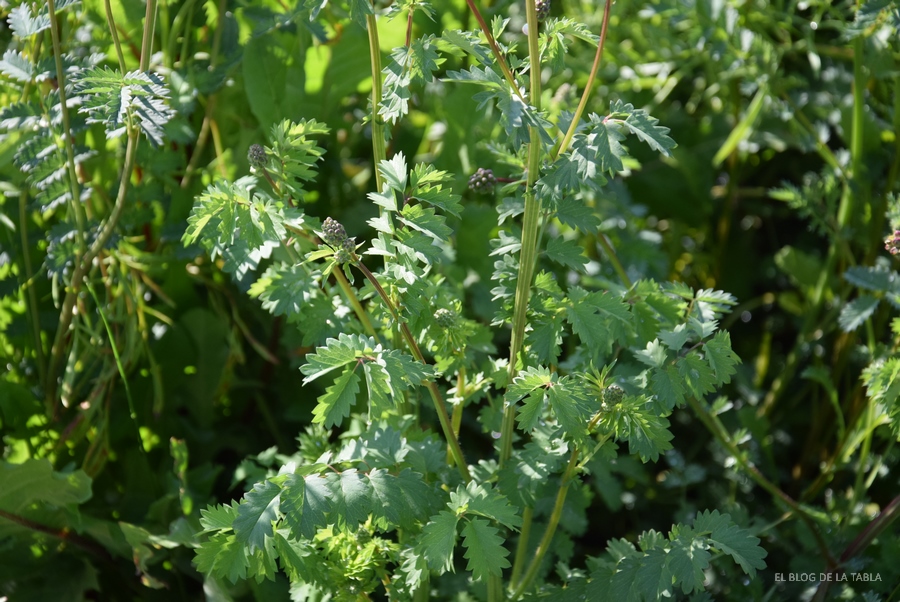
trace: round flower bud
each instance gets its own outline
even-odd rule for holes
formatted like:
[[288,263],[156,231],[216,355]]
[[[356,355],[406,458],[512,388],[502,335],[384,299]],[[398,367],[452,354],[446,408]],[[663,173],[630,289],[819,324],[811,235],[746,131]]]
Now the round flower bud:
[[470,189],[477,193],[484,194],[490,193],[493,189],[497,182],[492,170],[480,168],[469,178],[468,184]]
[[551,0],[536,0],[536,9],[538,20],[539,22],[543,22],[549,15],[551,7]]
[[437,324],[443,328],[449,328],[455,325],[457,318],[456,313],[447,309],[441,308],[434,313],[434,317]]
[[335,251],[334,257],[337,262],[342,264],[350,262],[352,258],[350,254],[342,248]]
[[355,239],[349,237],[344,239],[341,245],[341,248],[348,253],[352,255],[355,251],[356,247]]
[[346,232],[343,226],[338,222],[329,217],[323,222],[323,239],[326,244],[333,247],[341,247],[347,238]]
[[266,166],[268,162],[268,156],[264,147],[258,144],[254,144],[249,147],[247,156],[249,162],[252,167],[256,167],[258,168]]
[[603,395],[603,402],[610,406],[616,405],[622,401],[625,395],[624,389],[616,385],[611,385],[604,390]]

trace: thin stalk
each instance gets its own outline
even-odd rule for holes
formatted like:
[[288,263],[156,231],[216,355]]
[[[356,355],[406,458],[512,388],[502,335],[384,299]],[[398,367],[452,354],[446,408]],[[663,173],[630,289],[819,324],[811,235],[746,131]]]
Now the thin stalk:
[[606,253],[608,258],[612,264],[614,269],[624,285],[627,289],[631,289],[632,284],[615,251],[611,244],[603,233],[599,233],[598,240]]
[[533,508],[530,506],[526,506],[523,512],[522,519],[522,526],[521,526],[513,565],[509,583],[511,588],[515,588],[523,570],[533,518]]
[[370,62],[372,77],[372,89],[371,100],[372,106],[371,125],[373,152],[373,166],[376,184],[378,192],[382,192],[383,178],[379,169],[380,163],[386,159],[386,152],[384,128],[384,124],[379,112],[379,108],[382,100],[382,78],[381,55],[376,18],[374,14],[366,15],[367,32],[369,44]]
[[[193,7],[196,0],[188,0],[181,5],[173,20],[169,37],[166,52],[167,57],[170,62],[170,67],[174,66],[174,58],[176,55],[176,47],[178,44],[178,39],[183,31],[187,32],[183,37],[183,43],[187,41],[189,37],[190,27],[190,21],[193,14]],[[186,55],[183,51],[179,57],[183,67]]]
[[[115,204],[100,232],[94,242],[84,254],[76,259],[71,281],[59,313],[59,323],[51,350],[50,367],[47,373],[47,393],[46,404],[49,411],[56,412],[56,395],[59,386],[56,377],[62,359],[66,352],[65,338],[69,331],[74,316],[72,311],[75,306],[82,283],[93,265],[94,260],[112,236],[125,210],[125,200],[134,167],[140,132],[129,123],[128,140],[125,146],[125,160]],[[153,36],[151,19],[145,28],[140,64],[144,71],[149,65]],[[156,14],[156,0],[147,0],[147,15],[151,17]],[[67,113],[63,101],[63,115]],[[60,92],[64,91],[64,86],[60,86]],[[74,174],[74,160],[71,170]]]
[[[514,305],[509,364],[509,382],[512,382],[517,372],[517,360],[523,346],[525,329],[527,320],[527,308],[536,259],[540,227],[540,204],[535,195],[534,186],[540,169],[542,149],[539,131],[536,127],[529,127],[530,140],[528,153],[524,211],[521,247]],[[541,100],[540,57],[538,41],[539,29],[535,0],[528,0],[526,7],[529,33],[530,89],[530,99],[536,111],[540,111]],[[515,406],[509,403],[504,409],[501,430],[499,462],[501,469],[511,456],[514,426]]]
[[707,411],[697,399],[689,396],[688,401],[694,411],[710,432],[729,453],[751,479],[777,499],[781,500],[809,529],[817,543],[820,553],[830,569],[838,565],[829,550],[827,545],[815,525],[812,519],[802,507],[776,485],[767,479],[752,463],[747,460],[731,439],[727,431],[717,416]]
[[[900,496],[893,499],[881,512],[877,517],[872,520],[845,550],[839,560],[839,565],[829,568],[828,572],[829,576],[838,571],[840,566],[842,566],[867,547],[892,523],[900,516]],[[819,602],[826,600],[828,590],[832,581],[831,577],[821,580],[813,600]],[[892,592],[897,593],[899,587]],[[893,595],[888,600],[894,600]]]
[[[457,400],[453,407],[451,418],[451,427],[458,440],[459,437],[465,399],[465,378],[466,376],[465,367],[461,366],[458,371],[457,376],[456,394]],[[447,456],[448,463],[453,459],[452,450],[448,443]]]
[[110,347],[112,351],[119,376],[124,386],[127,401],[129,408],[129,414],[134,424],[139,448],[144,454],[148,451],[145,448],[141,434],[134,403],[126,373],[119,351],[117,341],[107,318],[106,313],[102,308],[100,301],[92,287],[88,283],[87,290],[91,295],[97,307],[106,332]]
[[510,597],[510,600],[514,602],[520,598],[533,581],[548,550],[556,531],[563,509],[569,486],[573,479],[577,463],[579,452],[578,448],[574,447],[571,453],[569,461],[565,471],[562,476],[562,480],[550,518],[540,542],[530,563],[522,579]]
[[105,562],[111,563],[113,560],[106,548],[96,542],[74,532],[68,527],[58,528],[45,525],[24,517],[2,510],[0,510],[0,517],[1,517],[33,531],[42,533],[58,539],[63,542],[68,542],[97,557]]
[[71,132],[71,123],[67,101],[65,74],[62,62],[62,54],[59,33],[60,26],[55,9],[55,0],[48,0],[48,14],[50,22],[51,39],[56,69],[65,147],[67,159],[67,168],[71,198],[70,203],[77,227],[76,232],[76,239],[78,246],[75,258],[76,264],[86,251],[85,232],[85,220],[80,201],[79,184],[76,171],[74,151],[74,143]]
[[[442,396],[435,382],[429,380],[424,383],[431,396],[445,437],[450,445],[455,463],[464,481],[469,482],[471,478],[465,459],[457,438],[454,433]],[[377,279],[361,261],[356,261],[355,265],[364,275],[374,287],[391,314],[395,322],[399,324],[401,333],[415,359],[424,364],[427,363],[416,342],[406,324],[400,321],[400,317],[393,303]]]
[[856,217],[857,207],[866,207],[868,200],[868,189],[863,184],[865,174],[864,153],[864,131],[865,89],[866,83],[863,70],[864,52],[864,36],[859,36],[854,40],[853,81],[853,97],[852,126],[850,150],[851,156],[851,171],[853,180],[856,185],[856,189],[846,193],[841,203],[837,222],[843,227],[852,224]]
[[[181,188],[188,188],[209,138],[217,96],[214,92],[208,97],[204,113],[204,117],[198,137],[187,167],[181,181]],[[210,55],[210,69],[214,68],[217,62],[221,41],[226,4],[226,0],[219,0],[217,18],[216,30]]]
[[[468,7],[478,22],[480,27],[488,42],[493,54],[507,81],[518,96],[524,101],[524,97],[493,36],[490,28],[489,28],[473,0],[466,0]],[[538,26],[536,18],[533,24],[530,17],[528,17],[529,39],[538,35]]]
[[25,280],[23,286],[27,287],[30,321],[33,331],[36,363],[40,381],[45,382],[47,368],[42,343],[37,300],[32,281],[34,275],[30,255],[27,230],[27,195],[21,194],[19,200],[19,226],[22,248],[22,254]]
[[[868,206],[869,189],[863,182],[865,177],[864,144],[865,79],[863,71],[863,40],[860,36],[854,42],[853,71],[853,92],[854,102],[852,116],[851,147],[851,179],[857,185],[852,187],[846,172],[842,171],[845,180],[842,196],[837,215],[837,233],[832,239],[828,252],[824,268],[821,272],[813,294],[810,307],[794,346],[788,355],[780,375],[773,382],[768,393],[759,408],[758,414],[763,416],[769,413],[794,375],[801,357],[801,349],[810,335],[821,323],[820,316],[829,280],[835,271],[840,253],[847,241],[847,231],[855,219],[860,207]],[[823,151],[823,156],[828,161],[828,153]]]
[[126,71],[124,56],[118,35],[110,2],[110,0],[104,0],[105,11],[107,22],[115,48],[120,70],[123,75]]
[[[601,63],[606,39],[611,8],[612,0],[606,0],[605,5],[600,37],[597,49],[588,80],[584,89],[578,106],[567,131],[554,157],[554,159],[566,151],[574,135],[581,117],[583,113]],[[532,27],[529,23],[529,32]]]
[[148,0],[146,8],[140,60],[140,71],[148,71],[152,50],[152,45],[156,21],[157,4],[157,0]]
[[355,313],[362,323],[367,333],[375,339],[376,343],[381,344],[382,342],[368,314],[362,305],[343,272],[339,269],[334,269],[332,273],[348,300]]
[[415,4],[412,4],[408,10],[407,25],[406,32],[405,45],[410,48],[412,34],[413,20],[415,9]]

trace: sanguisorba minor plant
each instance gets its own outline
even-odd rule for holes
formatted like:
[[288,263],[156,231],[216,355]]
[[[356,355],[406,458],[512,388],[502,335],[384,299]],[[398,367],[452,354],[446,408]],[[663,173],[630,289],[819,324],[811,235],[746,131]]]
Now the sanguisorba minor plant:
[[[312,427],[300,437],[301,447],[237,501],[202,511],[201,525],[208,537],[197,550],[196,566],[211,579],[272,579],[280,565],[298,597],[327,593],[339,600],[367,599],[375,591],[396,599],[430,599],[468,590],[491,601],[536,596],[576,600],[646,600],[703,589],[710,562],[736,562],[750,577],[765,566],[760,540],[716,508],[701,511],[663,533],[648,529],[636,541],[610,540],[605,555],[588,558],[585,569],[568,569],[572,541],[561,524],[582,521],[584,477],[630,454],[648,463],[673,446],[669,416],[688,404],[714,427],[716,414],[705,398],[733,376],[738,359],[717,322],[735,301],[727,294],[628,274],[600,229],[595,204],[609,180],[624,171],[628,143],[643,143],[664,156],[676,145],[663,125],[624,99],[610,99],[606,115],[584,114],[602,56],[612,2],[606,2],[600,36],[572,19],[546,19],[546,3],[527,0],[527,53],[501,43],[507,22],[497,18],[489,26],[471,0],[467,4],[481,31],[452,30],[413,39],[411,30],[383,67],[378,44],[379,18],[432,10],[426,3],[402,1],[380,16],[365,2],[350,2],[350,16],[368,32],[373,83],[370,118],[376,187],[367,197],[379,208],[370,241],[350,236],[336,219],[317,220],[301,211],[305,190],[324,151],[316,142],[328,129],[313,120],[285,120],[272,128],[267,145],[250,147],[251,174],[233,182],[215,182],[195,201],[184,243],[200,243],[229,273],[254,279],[248,293],[302,332],[306,344],[319,344],[301,367],[307,387],[297,395],[317,395]],[[484,166],[472,179],[473,187],[496,195],[494,170],[508,170],[493,244],[495,320],[488,325],[466,317],[467,280],[454,269],[454,221],[463,207],[449,185],[452,176],[428,164],[410,165],[403,153],[386,157],[387,127],[407,114],[415,88],[433,84],[437,73],[446,85],[470,85],[481,108],[499,115],[492,147],[499,166]],[[552,116],[541,107],[543,66],[563,64],[567,46],[577,39],[598,48],[575,112]],[[593,234],[622,281],[611,283],[586,276],[587,259],[575,238]],[[479,425],[484,437],[467,442],[462,423]],[[442,63],[462,57],[465,69],[440,72]]]

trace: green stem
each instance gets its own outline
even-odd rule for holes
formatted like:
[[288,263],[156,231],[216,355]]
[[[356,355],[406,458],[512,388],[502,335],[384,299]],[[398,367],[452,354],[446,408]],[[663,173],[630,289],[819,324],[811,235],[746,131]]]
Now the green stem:
[[33,331],[36,362],[39,376],[41,382],[46,382],[46,376],[47,370],[42,342],[37,300],[32,280],[34,275],[31,262],[28,238],[26,204],[27,206],[27,194],[21,194],[19,200],[19,225],[22,248],[22,255],[25,279],[22,286],[27,288],[30,320]]
[[142,452],[146,454],[147,450],[144,445],[136,412],[135,407],[128,380],[126,370],[119,351],[119,344],[116,339],[99,299],[92,287],[89,283],[86,288],[94,300],[103,324],[115,362],[118,374],[123,384],[129,409],[129,414],[134,424],[139,448]]
[[64,145],[66,149],[68,178],[71,197],[70,204],[77,225],[76,236],[78,247],[75,258],[76,264],[86,251],[85,232],[85,220],[81,204],[74,152],[74,144],[71,133],[71,124],[67,99],[65,73],[62,62],[62,54],[59,36],[60,26],[55,8],[55,0],[48,0],[48,14],[50,22],[51,39],[57,74],[58,89],[63,128]]
[[[451,427],[458,440],[460,431],[464,405],[465,401],[465,382],[466,374],[465,367],[461,366],[458,371],[457,376],[456,396],[457,400],[453,407],[451,419]],[[448,463],[452,458],[452,450],[448,443],[447,456]]]
[[[212,93],[207,100],[203,120],[196,144],[181,181],[181,188],[186,189],[190,183],[208,141],[212,124],[214,109],[216,105],[217,93]],[[214,68],[216,64],[221,41],[226,4],[226,0],[219,0],[216,30],[210,55],[210,68]]]
[[777,486],[766,478],[744,455],[731,440],[729,434],[716,415],[709,412],[698,399],[688,396],[688,401],[694,411],[710,432],[729,453],[741,467],[748,476],[775,498],[781,500],[809,529],[817,543],[821,554],[830,569],[837,565],[828,548],[827,544],[822,537],[808,513],[795,501]]
[[[135,162],[140,132],[135,128],[131,128],[128,133],[123,170],[115,203],[110,214],[92,245],[76,264],[60,313],[59,323],[51,353],[51,360],[47,378],[47,394],[46,401],[49,411],[55,408],[58,384],[56,376],[66,351],[65,338],[72,321],[74,308],[83,280],[91,268],[94,260],[112,236],[125,208],[125,198]],[[148,0],[152,4],[154,0]]]
[[[507,81],[515,92],[523,101],[525,100],[512,73],[505,60],[493,36],[491,31],[474,2],[474,0],[466,0],[468,7],[478,22],[480,27],[488,42],[493,54]],[[533,25],[529,16],[529,39],[538,37],[538,30],[536,18]],[[538,78],[541,72],[538,69]]]
[[850,148],[851,158],[851,170],[853,181],[856,185],[856,190],[847,190],[841,203],[838,216],[838,222],[842,229],[846,226],[852,225],[856,217],[857,207],[866,207],[868,200],[868,187],[863,185],[865,178],[864,149],[864,129],[865,91],[866,83],[863,68],[865,38],[859,35],[854,41],[853,80],[853,102],[851,144]]
[[[443,398],[435,382],[429,380],[424,383],[432,398],[444,435],[450,446],[454,460],[463,479],[468,482],[472,479],[458,440],[453,431]],[[401,321],[398,313],[390,298],[377,279],[361,261],[356,261],[355,266],[360,270],[373,286],[382,299],[393,318],[395,323],[399,324],[401,333],[415,359],[424,364],[427,363],[407,325]]]
[[379,112],[379,108],[382,100],[382,78],[381,55],[376,18],[374,14],[366,15],[372,79],[372,89],[371,100],[372,106],[371,125],[373,152],[373,166],[376,184],[378,192],[382,192],[383,180],[379,167],[382,161],[387,160],[384,130],[384,124]]
[[[178,44],[178,39],[181,35],[182,31],[186,32],[183,37],[183,45],[185,45],[190,36],[190,22],[192,17],[195,0],[186,0],[181,6],[173,19],[166,52],[170,67],[174,65],[174,58],[176,55],[176,47]],[[186,53],[182,52],[180,56],[180,63],[184,68],[186,59]]]
[[[539,131],[536,127],[529,127],[530,140],[528,153],[524,211],[521,246],[515,297],[510,347],[509,372],[508,382],[512,383],[517,371],[517,362],[524,343],[524,337],[527,320],[527,308],[536,259],[540,226],[540,201],[536,198],[534,189],[541,163],[542,148]],[[539,32],[535,0],[528,0],[526,4],[529,32],[530,88],[530,98],[536,111],[540,111],[541,100],[540,59],[538,40]],[[504,409],[501,430],[499,462],[501,469],[511,456],[514,427],[515,405],[509,404]]]
[[632,284],[615,251],[611,244],[603,233],[600,233],[597,238],[606,253],[608,258],[612,264],[614,269],[624,285],[627,289],[632,289]]
[[124,57],[119,38],[110,2],[110,0],[104,0],[105,11],[107,22],[114,45],[121,74],[126,74],[126,69]]
[[[567,131],[554,157],[554,159],[566,151],[574,135],[581,117],[583,113],[601,63],[606,39],[611,8],[612,0],[606,0],[605,5],[600,37],[597,49],[588,80],[584,89],[578,106]],[[529,31],[531,31],[531,25],[529,25]]]
[[562,476],[562,480],[550,518],[540,542],[530,563],[521,581],[509,599],[514,602],[520,598],[535,578],[542,562],[551,544],[561,517],[567,493],[569,486],[573,479],[576,467],[579,451],[575,446],[571,453],[569,461],[565,471]]
[[156,16],[157,0],[148,0],[146,8],[144,23],[140,62],[140,71],[147,71],[149,67],[152,50],[152,45],[156,21]]
[[526,506],[523,512],[522,519],[522,525],[520,531],[513,565],[509,583],[511,588],[515,588],[523,570],[533,518],[533,506]]
[[346,296],[348,301],[359,319],[368,333],[375,339],[376,343],[381,344],[381,340],[365,309],[360,302],[356,293],[340,269],[335,269],[332,272],[339,286]]
[[[828,574],[832,574],[867,547],[900,516],[900,496],[893,499],[881,512],[877,517],[872,520],[846,549],[839,559],[840,565],[829,568]],[[828,578],[821,581],[814,597],[814,602],[820,602],[827,599],[827,595],[832,579]],[[888,599],[893,600],[893,596],[900,588],[899,586]]]
[[[863,71],[863,40],[860,36],[854,42],[853,71],[854,75],[853,88],[854,103],[852,117],[851,148],[851,177],[855,187],[848,181],[846,172],[842,171],[845,181],[837,216],[837,232],[832,238],[824,268],[820,273],[802,328],[778,378],[772,384],[758,411],[759,416],[767,415],[772,409],[796,371],[801,358],[801,350],[812,332],[821,325],[820,317],[829,281],[833,275],[841,252],[852,259],[852,255],[846,246],[848,239],[848,228],[852,226],[860,207],[868,206],[869,191],[868,186],[864,185],[865,171],[863,147],[865,98],[865,79]],[[828,161],[829,152],[823,152],[822,156]]]

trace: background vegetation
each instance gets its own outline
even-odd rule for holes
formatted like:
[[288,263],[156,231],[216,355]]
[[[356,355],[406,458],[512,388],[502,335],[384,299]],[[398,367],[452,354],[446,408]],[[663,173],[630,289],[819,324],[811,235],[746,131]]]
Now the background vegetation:
[[[328,129],[315,141],[325,151],[302,207],[311,218],[335,217],[358,242],[375,237],[368,221],[380,212],[367,197],[376,187],[369,108],[372,76],[362,3],[162,2],[149,18],[140,2],[60,1],[54,5],[2,4],[0,90],[0,425],[0,600],[286,599],[288,579],[230,581],[197,572],[201,508],[236,500],[298,450],[313,459],[330,441],[311,421],[320,390],[303,386],[303,358],[343,328],[332,304],[312,303],[299,321],[273,314],[258,301],[257,271],[182,241],[195,200],[211,183],[247,176],[249,146],[269,143],[271,128],[285,120],[314,119]],[[627,453],[589,476],[567,503],[556,548],[542,570],[548,588],[583,578],[584,559],[602,554],[610,540],[689,521],[699,510],[718,509],[760,538],[768,566],[750,578],[733,565],[716,562],[702,575],[714,599],[898,599],[900,540],[893,525],[900,502],[898,483],[900,287],[891,237],[900,224],[896,195],[900,170],[900,13],[894,3],[618,0],[612,9],[605,52],[587,111],[605,115],[614,99],[647,109],[678,144],[667,157],[629,140],[630,159],[592,199],[594,230],[564,232],[584,250],[585,272],[555,267],[560,279],[593,290],[612,289],[624,275],[729,292],[738,303],[720,322],[742,362],[727,387],[671,415],[672,448],[647,464]],[[466,187],[477,167],[491,167],[499,178],[519,179],[523,164],[496,144],[498,108],[478,105],[469,86],[445,83],[448,72],[472,66],[461,52],[439,65],[436,80],[414,89],[407,116],[389,125],[386,155],[446,170],[463,202],[460,216],[450,220],[458,254],[448,277],[464,285],[460,312],[486,330],[500,307],[492,292],[498,207],[512,209],[515,185],[484,196]],[[595,2],[555,0],[549,14],[584,22],[586,31],[560,33],[575,43],[544,67],[542,105],[554,120],[577,105],[595,57],[589,34],[599,35],[603,14]],[[382,58],[406,42],[409,8],[414,38],[479,27],[464,1],[434,3],[431,19],[420,4],[376,5]],[[499,41],[526,57],[525,4],[500,0],[480,7],[486,19],[510,19]],[[471,464],[492,455],[492,440],[469,407],[459,436]],[[880,579],[822,584],[775,581],[777,575],[838,571]],[[134,85],[133,104],[120,107],[103,86]],[[61,112],[60,72],[73,79],[71,117]],[[479,599],[461,571],[446,597]],[[566,345],[560,363],[575,362],[574,346]],[[476,344],[509,346],[504,334]],[[109,79],[116,67],[135,81]],[[292,589],[295,600],[314,594]]]

